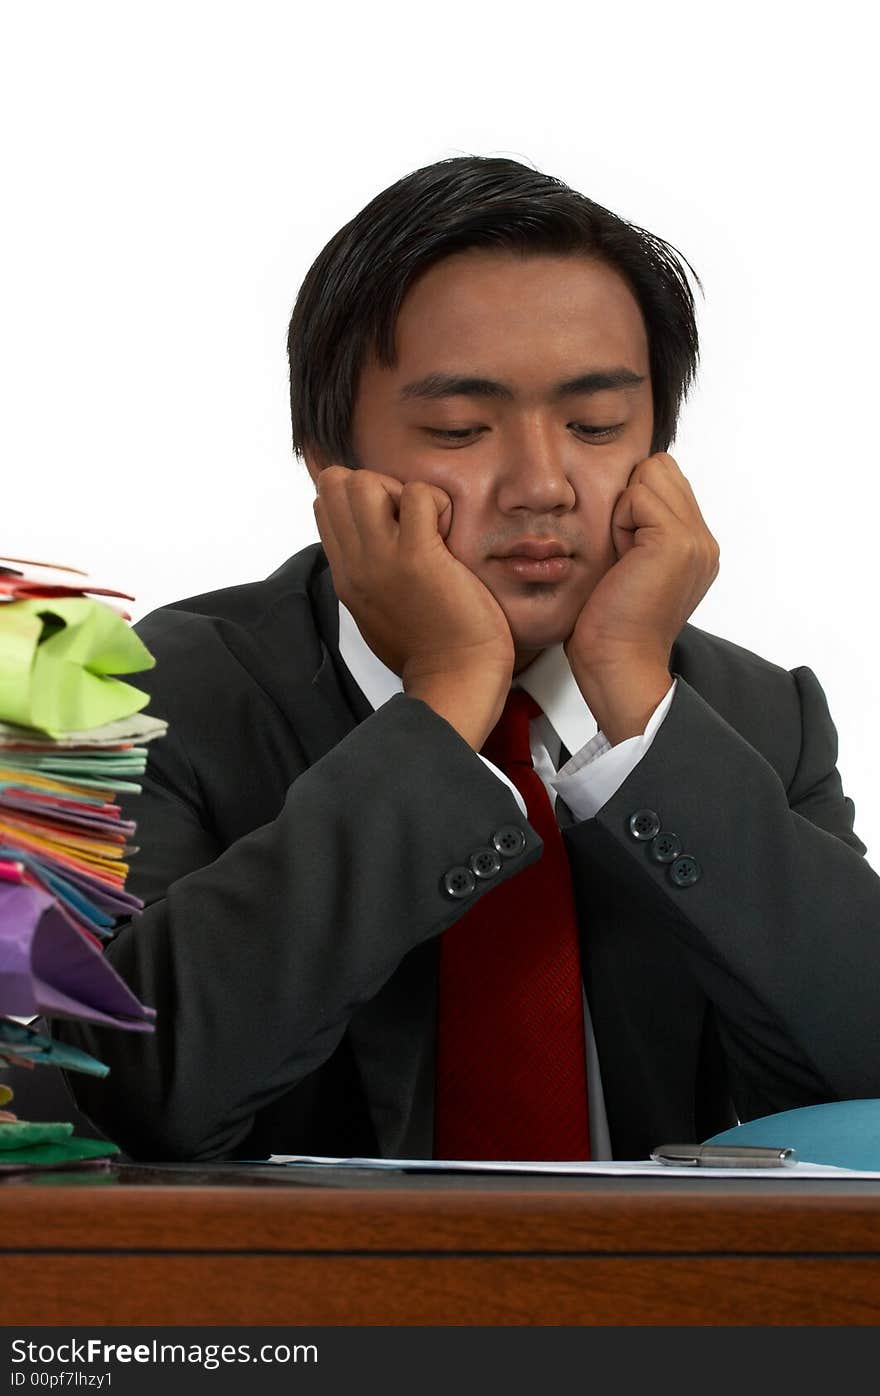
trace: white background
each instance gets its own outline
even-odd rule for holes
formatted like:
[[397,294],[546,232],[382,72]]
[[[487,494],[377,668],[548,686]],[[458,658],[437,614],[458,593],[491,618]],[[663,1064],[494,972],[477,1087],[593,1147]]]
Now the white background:
[[675,244],[700,274],[701,369],[672,448],[721,547],[721,573],[692,620],[789,668],[808,663],[823,684],[840,734],[840,769],[873,863],[880,851],[880,663],[875,638],[877,599],[876,377],[878,316],[875,68],[867,6],[652,4],[402,5],[83,3],[5,5],[0,70],[3,141],[0,348],[3,552],[72,563],[137,596],[134,618],[169,600],[264,575],[316,536],[308,475],[289,449],[286,326],[302,277],[327,240],[380,190],[416,167],[460,153],[508,155],[534,165]]

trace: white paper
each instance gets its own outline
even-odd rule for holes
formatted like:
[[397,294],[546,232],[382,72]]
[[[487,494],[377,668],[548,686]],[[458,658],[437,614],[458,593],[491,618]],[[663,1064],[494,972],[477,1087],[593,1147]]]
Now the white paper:
[[754,1178],[780,1180],[794,1180],[808,1178],[851,1178],[880,1179],[880,1171],[864,1171],[800,1161],[792,1165],[764,1168],[731,1168],[672,1166],[648,1160],[594,1162],[590,1161],[558,1162],[438,1160],[308,1156],[304,1155],[271,1155],[267,1163],[278,1165],[310,1165],[340,1168],[385,1170],[392,1171],[566,1175],[587,1176],[642,1176],[685,1177],[690,1179],[723,1178]]
[[0,721],[0,764],[2,764],[2,749],[17,743],[53,750],[84,746],[100,748],[131,742],[136,745],[142,745],[164,735],[169,727],[166,720],[138,712],[91,729],[65,732],[53,738],[38,730]]

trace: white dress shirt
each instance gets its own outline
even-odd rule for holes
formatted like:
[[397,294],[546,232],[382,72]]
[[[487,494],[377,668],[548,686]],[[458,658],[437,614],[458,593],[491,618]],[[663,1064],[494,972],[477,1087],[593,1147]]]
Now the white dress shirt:
[[[626,739],[612,747],[601,732],[576,683],[561,643],[545,649],[530,665],[515,676],[512,687],[521,686],[541,706],[542,714],[530,722],[530,742],[534,768],[544,784],[554,811],[558,795],[576,823],[593,817],[617,790],[645,753],[670,707],[678,680],[674,680],[651,716],[643,734]],[[339,648],[342,659],[374,711],[403,690],[402,680],[373,653],[363,638],[349,609],[339,602]],[[585,993],[583,999],[586,1044],[591,1154],[598,1161],[612,1158],[596,1045]],[[489,769],[512,790],[525,819],[528,813],[522,796],[506,775],[484,757],[480,756]],[[559,762],[563,745],[572,754],[560,769]]]

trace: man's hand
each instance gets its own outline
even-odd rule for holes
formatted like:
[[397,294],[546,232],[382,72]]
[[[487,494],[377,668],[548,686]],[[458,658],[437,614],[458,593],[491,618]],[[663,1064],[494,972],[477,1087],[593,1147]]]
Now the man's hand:
[[612,745],[644,730],[649,717],[670,686],[669,655],[675,639],[719,571],[719,547],[705,523],[690,486],[672,456],[662,451],[636,464],[612,514],[611,533],[618,560],[595,586],[564,646],[573,674],[599,725]]
[[405,483],[374,471],[331,465],[320,471],[314,505],[316,521],[329,562],[336,593],[355,618],[360,632],[375,654],[402,679],[405,691],[435,707],[477,751],[501,714],[513,671],[514,644],[504,612],[484,584],[450,552],[445,542],[452,523],[452,500],[442,489],[422,481]]

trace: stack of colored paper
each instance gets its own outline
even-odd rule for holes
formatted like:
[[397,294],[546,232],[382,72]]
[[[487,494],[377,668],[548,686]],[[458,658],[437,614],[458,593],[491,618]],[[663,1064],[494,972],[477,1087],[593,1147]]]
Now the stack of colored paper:
[[142,713],[149,696],[116,677],[153,668],[155,661],[131,628],[127,611],[101,598],[130,596],[92,583],[87,574],[72,569],[0,558],[0,1059],[26,1065],[43,1062],[104,1076],[108,1068],[88,1055],[66,1047],[23,1022],[38,1015],[73,1018],[140,1031],[153,1031],[154,1010],[140,1003],[100,951],[118,918],[142,909],[142,901],[125,890],[129,856],[136,852],[134,821],[123,819],[117,796],[139,791],[149,742],[165,734],[167,723]]
[[53,740],[34,730],[0,722],[0,877],[43,888],[57,899],[62,915],[90,937],[106,938],[119,915],[129,915],[143,904],[123,888],[134,851],[135,822],[123,819],[116,795],[141,790],[137,779],[145,770],[148,743],[168,730],[165,722],[136,713],[89,731],[70,732]]

